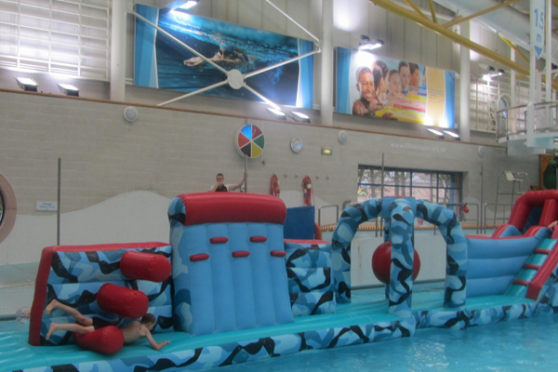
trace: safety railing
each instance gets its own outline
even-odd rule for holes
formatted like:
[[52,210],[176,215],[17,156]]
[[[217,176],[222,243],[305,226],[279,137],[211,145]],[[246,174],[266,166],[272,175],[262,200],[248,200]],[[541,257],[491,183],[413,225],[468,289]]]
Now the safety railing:
[[483,225],[483,231],[485,234],[487,227],[486,223],[487,219],[487,210],[489,206],[492,206],[495,211],[497,210],[499,211],[501,206],[502,214],[499,216],[493,212],[493,216],[491,218],[494,222],[494,227],[496,227],[500,221],[502,225],[509,220],[509,216],[513,207],[513,204],[504,204],[488,203],[484,203],[483,208],[482,217],[484,222]]
[[[466,219],[472,222],[475,222],[477,235],[479,234],[481,227],[481,219],[480,208],[479,204],[475,203],[445,203],[447,209],[453,209],[456,214],[459,218],[460,222],[466,221]],[[469,214],[464,211],[465,204],[469,208],[475,209],[476,219],[471,220],[471,218],[466,218],[464,214]]]
[[[527,113],[528,105],[518,105],[496,111],[496,132],[497,140],[505,139],[508,140],[510,136],[519,135],[525,135],[527,127]],[[558,131],[558,102],[553,101],[549,102],[543,102],[534,104],[535,112],[534,121],[534,132],[539,133],[547,131]]]

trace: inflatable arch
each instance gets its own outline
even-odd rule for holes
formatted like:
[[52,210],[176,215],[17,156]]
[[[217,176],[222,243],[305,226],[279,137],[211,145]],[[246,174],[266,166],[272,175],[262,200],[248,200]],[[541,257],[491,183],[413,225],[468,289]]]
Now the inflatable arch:
[[342,214],[332,238],[332,260],[335,283],[336,299],[338,303],[350,303],[351,299],[350,284],[350,270],[351,262],[350,255],[351,243],[358,229],[359,225],[374,218],[381,217],[385,219],[385,241],[389,240],[392,244],[392,264],[390,270],[390,281],[387,291],[389,302],[389,313],[406,318],[411,316],[412,282],[412,273],[414,249],[413,245],[414,229],[414,219],[419,218],[437,226],[447,245],[447,258],[444,302],[444,306],[456,310],[464,310],[466,303],[467,241],[456,215],[453,211],[433,203],[412,198],[387,198],[381,199],[375,198],[362,203],[353,205],[345,209]]

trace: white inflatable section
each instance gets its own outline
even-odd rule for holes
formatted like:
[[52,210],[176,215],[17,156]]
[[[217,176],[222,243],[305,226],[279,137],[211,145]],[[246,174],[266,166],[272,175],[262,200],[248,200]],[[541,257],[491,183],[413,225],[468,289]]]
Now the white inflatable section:
[[[61,214],[61,235],[60,244],[65,245],[80,245],[153,241],[169,242],[169,226],[167,212],[170,199],[148,191],[135,191],[116,196],[93,206],[74,212]],[[52,214],[48,216],[34,216],[18,215],[13,229],[9,236],[0,245],[0,265],[26,263],[39,261],[42,249],[47,246],[56,245],[56,215]]]

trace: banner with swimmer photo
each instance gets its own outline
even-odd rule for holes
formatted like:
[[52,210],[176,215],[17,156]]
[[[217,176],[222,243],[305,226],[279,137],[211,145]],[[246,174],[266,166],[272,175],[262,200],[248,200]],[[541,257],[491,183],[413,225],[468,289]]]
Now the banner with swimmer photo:
[[381,56],[377,56],[365,51],[358,51],[342,48],[337,48],[337,88],[336,111],[340,113],[361,116],[373,119],[384,119],[395,120],[445,128],[454,128],[455,118],[455,73],[439,69]]
[[[141,15],[227,71],[237,70],[244,74],[270,66],[313,51],[315,45],[312,41],[296,38],[207,18],[191,15],[180,9],[171,10],[136,4],[136,11]],[[226,75],[165,35],[138,18],[136,22],[134,83],[139,86],[173,90],[188,93],[219,83],[227,79]],[[268,99],[278,104],[308,108],[313,107],[313,55],[297,61],[284,65],[246,79],[246,83]],[[236,90],[227,84],[207,91],[202,94],[224,98],[260,101],[258,97],[244,88]]]

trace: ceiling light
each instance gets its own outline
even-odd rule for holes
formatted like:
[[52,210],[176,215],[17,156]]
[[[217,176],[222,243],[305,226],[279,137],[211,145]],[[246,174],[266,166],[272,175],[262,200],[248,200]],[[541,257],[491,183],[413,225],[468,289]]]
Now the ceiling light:
[[25,91],[37,92],[38,90],[38,84],[33,80],[29,78],[21,77],[17,77],[15,78],[17,82],[19,87]]
[[57,85],[62,93],[68,96],[72,96],[79,97],[79,89],[76,87],[69,84],[58,83]]
[[268,111],[272,113],[275,117],[279,119],[286,120],[286,118],[287,118],[285,113],[277,109],[271,108],[267,108]]
[[369,37],[365,35],[361,35],[361,41],[360,41],[358,49],[362,51],[369,51],[380,48],[384,45],[384,41],[379,39],[370,40],[370,38]]
[[190,1],[186,1],[184,5],[182,5],[178,8],[183,9],[187,10],[197,5],[199,1],[200,0],[188,0]]
[[292,113],[295,120],[299,122],[310,123],[310,117],[304,114],[299,112],[293,111]]
[[428,131],[432,133],[438,137],[439,139],[443,139],[444,138],[443,133],[437,130],[431,128],[427,128],[427,132]]
[[445,133],[451,137],[455,140],[460,140],[460,136],[459,135],[455,133],[450,131],[444,130],[444,134]]

